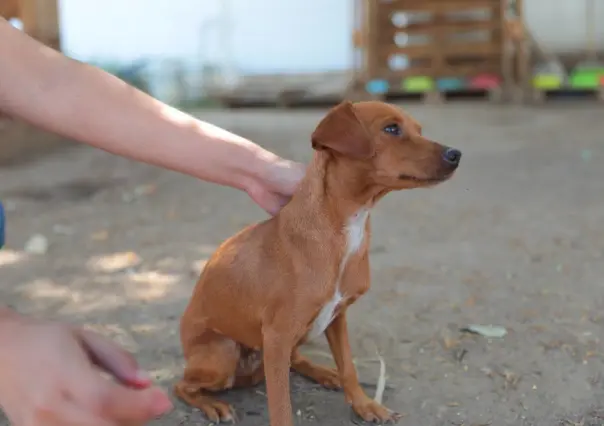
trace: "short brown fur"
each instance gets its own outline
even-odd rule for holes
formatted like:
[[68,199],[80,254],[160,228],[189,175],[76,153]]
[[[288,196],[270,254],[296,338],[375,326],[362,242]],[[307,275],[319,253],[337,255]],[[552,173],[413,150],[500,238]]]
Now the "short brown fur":
[[[346,400],[360,417],[368,421],[395,421],[399,416],[368,397],[359,384],[350,348],[346,320],[347,308],[370,288],[368,247],[370,240],[369,219],[360,225],[361,237],[356,252],[346,253],[349,242],[346,231],[350,218],[361,211],[366,211],[390,191],[431,186],[448,179],[457,168],[459,158],[452,163],[443,159],[448,148],[422,137],[420,126],[413,118],[394,106],[380,102],[343,103],[332,109],[318,125],[311,138],[315,154],[297,191],[290,202],[273,218],[245,229],[224,242],[208,261],[181,320],[181,338],[186,364],[183,379],[175,385],[175,393],[186,402],[200,409],[213,421],[234,421],[234,412],[229,405],[215,399],[210,393],[235,387],[252,386],[266,379],[269,414],[272,426],[292,426],[292,409],[289,394],[289,368],[329,388],[343,388]],[[341,295],[325,331],[338,370],[315,365],[298,353],[298,347],[307,340],[309,330],[324,306],[333,298],[338,290]]]

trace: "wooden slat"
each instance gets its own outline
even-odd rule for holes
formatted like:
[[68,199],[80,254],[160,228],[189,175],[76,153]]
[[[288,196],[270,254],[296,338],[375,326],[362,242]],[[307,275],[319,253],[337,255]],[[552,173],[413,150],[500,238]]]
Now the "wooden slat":
[[390,3],[383,3],[379,5],[383,13],[389,13],[394,11],[411,12],[440,12],[445,13],[481,9],[490,9],[498,5],[500,0],[440,0],[416,0],[412,1],[406,0],[395,0]]
[[413,76],[426,76],[435,78],[456,76],[454,77],[470,77],[485,73],[492,73],[499,74],[501,70],[500,62],[496,61],[490,61],[479,66],[474,65],[452,66],[448,66],[438,69],[431,67],[415,67],[399,71],[396,71],[385,68],[374,77],[378,78],[382,78],[396,82],[403,78]]
[[466,56],[489,55],[497,55],[501,54],[502,47],[500,43],[494,42],[477,42],[473,43],[447,43],[436,48],[433,44],[426,44],[400,47],[396,46],[389,46],[380,51],[379,57],[382,58],[397,54],[406,56],[411,59],[416,58],[430,57],[434,56],[436,51],[445,56],[449,56],[462,55]]
[[[437,38],[446,40],[455,37],[470,36],[474,35],[479,36],[485,41],[490,39],[491,41],[500,40],[498,26],[486,27],[488,26],[480,26],[468,27],[468,30],[461,30],[461,26],[457,29],[451,28],[447,28],[442,30],[432,31],[429,30],[408,32],[397,28],[386,28],[382,30],[379,36],[379,41],[382,46],[390,45],[395,45],[395,38],[399,34],[407,34],[411,39],[416,38],[420,38],[430,43],[435,43]],[[481,40],[476,40],[475,44]]]
[[467,21],[451,22],[444,22],[439,24],[431,22],[413,23],[403,27],[397,27],[393,25],[390,19],[386,22],[383,22],[381,28],[381,34],[386,40],[389,36],[391,40],[396,33],[405,33],[411,35],[421,34],[448,33],[497,30],[501,28],[501,22],[496,20]]

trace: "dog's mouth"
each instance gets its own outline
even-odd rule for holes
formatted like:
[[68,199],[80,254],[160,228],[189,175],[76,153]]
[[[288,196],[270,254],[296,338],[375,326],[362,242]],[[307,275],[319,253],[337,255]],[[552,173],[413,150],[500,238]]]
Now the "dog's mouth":
[[444,181],[448,179],[452,176],[453,173],[450,173],[436,177],[434,177],[422,178],[410,175],[402,174],[399,175],[399,179],[402,180],[407,180],[415,182],[427,184],[434,183],[438,183]]

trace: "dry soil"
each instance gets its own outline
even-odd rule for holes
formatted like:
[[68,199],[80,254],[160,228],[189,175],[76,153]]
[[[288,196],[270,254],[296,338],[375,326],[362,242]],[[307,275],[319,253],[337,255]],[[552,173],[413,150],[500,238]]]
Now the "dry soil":
[[[412,426],[469,425],[602,425],[604,310],[604,189],[604,110],[599,107],[571,105],[535,109],[502,107],[480,104],[458,104],[439,107],[414,106],[408,109],[422,122],[427,136],[464,150],[460,172],[450,181],[434,189],[389,194],[376,208],[372,216],[372,290],[351,309],[350,334],[361,379],[372,396],[379,371],[376,348],[385,359],[388,377],[385,401],[388,406],[406,414],[400,424]],[[178,321],[204,259],[229,235],[266,216],[243,193],[199,182],[192,178],[122,159],[87,147],[75,147],[23,166],[0,169],[0,195],[8,209],[8,247],[0,253],[1,280],[0,299],[26,313],[88,325],[116,339],[135,353],[143,366],[168,390],[181,372],[182,362],[177,333]],[[200,111],[198,116],[234,130],[287,157],[306,162],[312,155],[308,136],[324,111]],[[345,425],[354,420],[340,392],[329,392],[296,376],[291,391],[296,422],[309,425]],[[223,395],[235,404],[242,426],[268,424],[264,387]],[[202,415],[177,401],[175,410],[155,425],[206,424]],[[508,329],[504,338],[489,338],[459,331],[468,324],[498,325]],[[46,254],[23,253],[28,240],[39,233],[51,242]],[[305,349],[316,361],[332,364],[324,339]]]

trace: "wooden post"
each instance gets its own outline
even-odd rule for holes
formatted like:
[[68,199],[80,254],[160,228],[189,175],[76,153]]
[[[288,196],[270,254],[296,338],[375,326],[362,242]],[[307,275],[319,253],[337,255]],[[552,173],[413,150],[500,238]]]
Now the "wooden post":
[[[431,65],[435,77],[446,76],[447,60],[444,52],[449,41],[447,38],[450,34],[443,30],[441,26],[447,22],[445,13],[438,11],[434,11],[432,15],[432,23],[434,26],[434,31],[431,35],[433,38],[432,42],[434,47],[434,51],[431,60]],[[447,93],[442,93],[437,86],[435,78],[435,86],[433,90],[426,95],[426,102],[430,104],[439,104],[443,103]]]
[[514,47],[507,24],[509,17],[509,0],[500,0],[500,22],[502,23],[501,32],[502,55],[501,60],[501,66],[503,86],[503,95],[506,100],[513,100],[515,89],[513,65],[514,59]]
[[352,69],[351,76],[351,80],[346,90],[345,98],[354,101],[366,100],[367,94],[365,89],[367,66],[367,29],[368,23],[367,19],[366,0],[353,0],[353,17],[352,52],[351,65]]
[[378,55],[380,50],[378,34],[379,29],[378,25],[379,15],[379,9],[380,5],[378,1],[372,0],[365,0],[364,4],[365,20],[364,24],[365,30],[365,46],[365,61],[364,65],[365,75],[364,77],[366,80],[376,78],[379,72],[379,59]]
[[517,96],[524,100],[528,91],[530,91],[531,81],[530,76],[531,72],[530,68],[530,46],[528,34],[526,30],[526,23],[524,19],[524,9],[523,0],[515,0],[516,10],[516,15],[522,29],[522,36],[518,44],[517,65],[516,73],[519,84],[519,92]]
[[361,79],[361,74],[364,67],[364,56],[363,49],[365,48],[364,43],[364,30],[365,24],[362,20],[364,16],[363,3],[359,0],[353,0],[353,24],[352,51],[351,64],[353,85],[357,84]]
[[60,30],[58,8],[58,0],[20,0],[20,18],[23,24],[23,30],[28,34],[47,45],[60,51]]
[[0,0],[0,16],[8,20],[14,18],[19,18],[19,0]]

